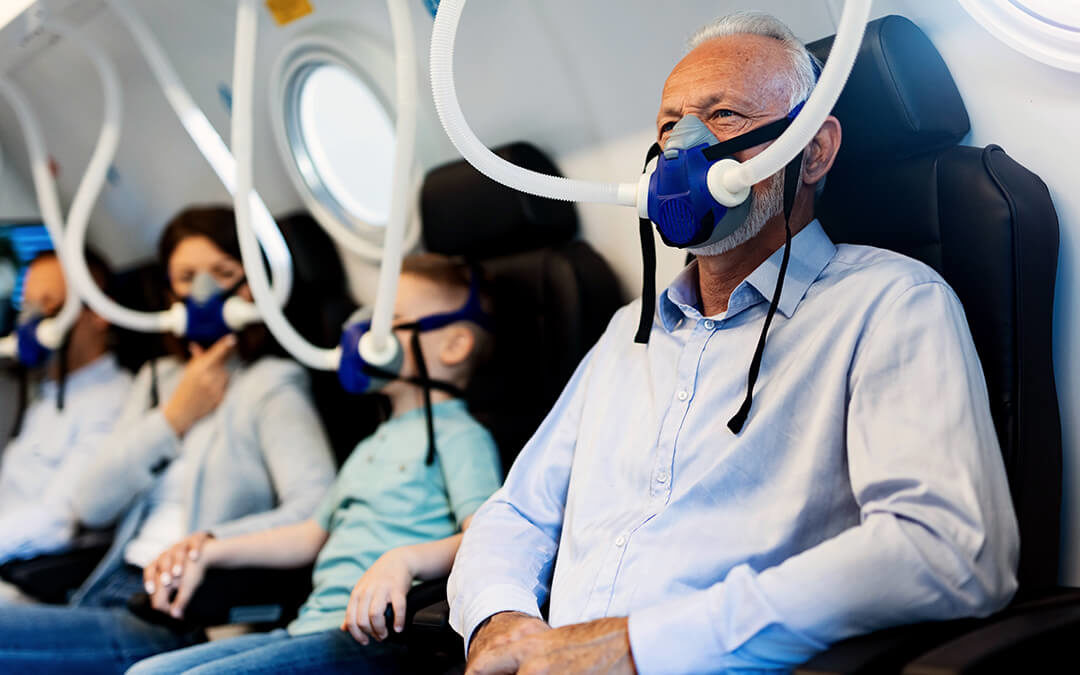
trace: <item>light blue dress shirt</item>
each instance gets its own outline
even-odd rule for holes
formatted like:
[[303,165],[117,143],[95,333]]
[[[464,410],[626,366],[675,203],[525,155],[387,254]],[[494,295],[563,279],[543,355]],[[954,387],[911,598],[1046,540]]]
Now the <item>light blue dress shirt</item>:
[[26,410],[21,431],[0,454],[0,563],[16,558],[27,558],[66,550],[76,532],[77,518],[71,503],[75,483],[86,471],[94,455],[113,429],[131,387],[131,375],[119,366],[113,355],[107,354],[67,375],[63,411],[57,408],[57,381],[44,379],[38,386],[35,398]]
[[467,638],[490,614],[511,609],[539,616],[538,606],[550,596],[550,624],[556,627],[611,616],[628,616],[631,648],[639,672],[650,673],[787,669],[843,638],[896,624],[990,613],[1005,605],[1015,592],[1019,537],[980,366],[959,299],[932,268],[897,254],[869,247],[833,245],[816,220],[795,236],[788,275],[768,341],[749,419],[739,436],[725,426],[743,400],[749,365],[779,270],[782,248],[733,290],[727,312],[709,318],[700,315],[696,266],[690,265],[660,297],[649,346],[633,343],[638,303],[620,310],[514,465],[503,488],[478,511],[460,549],[449,585],[452,625]]

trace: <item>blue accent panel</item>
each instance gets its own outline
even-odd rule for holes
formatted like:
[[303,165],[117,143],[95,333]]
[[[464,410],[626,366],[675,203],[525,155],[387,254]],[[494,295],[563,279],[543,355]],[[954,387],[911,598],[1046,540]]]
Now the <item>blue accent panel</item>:
[[224,82],[220,82],[217,87],[217,92],[222,103],[227,112],[231,113],[232,109],[232,91],[230,86]]
[[7,224],[0,226],[0,233],[10,241],[15,254],[16,263],[18,270],[16,285],[11,298],[12,305],[16,311],[21,311],[24,279],[28,263],[41,253],[45,251],[50,251],[54,248],[47,231],[42,224]]
[[36,337],[36,330],[42,319],[36,318],[19,326],[16,330],[18,357],[19,361],[28,368],[37,368],[43,365],[51,355],[51,350],[43,346]]
[[727,213],[727,208],[714,200],[707,186],[707,174],[712,164],[702,153],[710,144],[702,144],[686,150],[679,150],[673,159],[662,153],[650,181],[648,211],[649,217],[656,225],[665,243],[676,248],[690,247],[702,243],[713,235],[713,226],[721,222]]
[[213,296],[205,302],[201,303],[190,298],[184,299],[187,313],[187,326],[185,332],[186,338],[204,347],[210,346],[231,332],[224,319],[224,305],[228,296],[224,293]]
[[348,326],[343,333],[340,344],[342,352],[338,370],[338,378],[343,388],[349,393],[360,394],[371,391],[374,387],[373,379],[364,370],[364,362],[359,353],[359,342],[363,335],[370,330],[371,323],[369,319]]
[[424,0],[425,5],[433,17],[436,15],[440,2],[440,0]]

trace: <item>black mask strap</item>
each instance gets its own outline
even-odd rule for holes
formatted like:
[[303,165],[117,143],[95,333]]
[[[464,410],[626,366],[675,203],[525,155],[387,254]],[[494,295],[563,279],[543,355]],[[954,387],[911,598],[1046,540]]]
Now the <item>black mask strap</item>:
[[424,408],[428,439],[428,451],[425,464],[431,465],[435,458],[435,435],[431,397],[432,387],[421,346],[419,331],[413,331],[410,340],[410,345],[414,354],[424,400]]
[[446,382],[431,379],[421,347],[419,327],[415,324],[398,325],[397,329],[408,329],[412,331],[409,344],[415,360],[418,373],[417,377],[402,377],[397,374],[368,364],[364,364],[364,372],[371,376],[389,380],[395,380],[407,382],[421,388],[423,393],[425,417],[428,439],[428,451],[425,462],[429,465],[433,464],[436,454],[435,435],[431,394],[432,390],[440,390],[456,398],[464,398],[464,392],[456,386]]
[[149,363],[150,371],[150,409],[158,409],[160,402],[159,385],[158,370],[157,372],[156,358],[151,358]]
[[[639,232],[642,251],[643,269],[641,307],[638,329],[634,341],[639,344],[648,344],[652,327],[655,312],[656,294],[656,251],[652,223],[648,218],[639,218]],[[654,143],[648,151],[643,168],[643,174],[647,171],[649,163],[661,153],[662,149],[659,143]]]
[[737,413],[728,422],[729,429],[736,435],[740,433],[747,419],[752,406],[754,389],[759,373],[768,332],[778,307],[782,292],[790,257],[792,236],[790,225],[790,220],[797,192],[803,156],[801,151],[786,167],[784,177],[784,190],[785,246],[778,278],[771,303],[759,338],[749,370],[746,396]]
[[65,336],[59,348],[58,359],[57,392],[57,400],[56,402],[57,410],[62,412],[64,408],[66,389],[66,382],[68,374],[69,366],[68,348],[70,343],[70,331]]
[[793,121],[793,117],[785,117],[726,141],[713,144],[702,151],[703,156],[710,162],[714,162],[730,157],[734,154],[777,139],[789,128]]

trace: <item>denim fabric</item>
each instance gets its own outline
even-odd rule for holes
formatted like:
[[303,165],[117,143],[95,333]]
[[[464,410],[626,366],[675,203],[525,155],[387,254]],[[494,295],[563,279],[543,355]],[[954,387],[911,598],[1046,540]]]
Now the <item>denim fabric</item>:
[[91,606],[73,607],[32,605],[5,607],[0,611],[0,672],[25,674],[62,672],[73,675],[122,673],[135,662],[153,655],[194,644],[194,636],[180,635],[166,628],[148,623],[138,618],[126,609],[127,599],[141,588],[141,576],[133,568],[122,568],[104,580],[85,601]]
[[404,672],[404,649],[398,646],[375,644],[366,647],[356,642],[349,634],[337,629],[291,637],[285,630],[280,629],[270,633],[254,634],[204,644],[157,656],[141,662],[128,671],[128,675],[168,675],[184,673],[188,675],[208,675],[214,673],[226,673],[236,675],[271,672],[280,673],[325,673],[384,674]]

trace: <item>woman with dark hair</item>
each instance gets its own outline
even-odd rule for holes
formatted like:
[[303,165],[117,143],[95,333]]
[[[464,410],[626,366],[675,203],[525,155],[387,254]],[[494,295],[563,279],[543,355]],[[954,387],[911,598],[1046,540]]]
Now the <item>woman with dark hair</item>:
[[[49,669],[60,665],[74,672],[120,672],[139,659],[192,643],[195,638],[178,628],[149,624],[126,610],[129,597],[138,592],[160,593],[170,580],[144,586],[142,569],[168,550],[179,560],[197,557],[206,539],[256,532],[303,521],[311,517],[334,478],[333,456],[312,403],[305,371],[295,362],[264,354],[273,346],[261,325],[223,338],[208,346],[191,344],[144,367],[135,379],[130,396],[115,429],[74,488],[74,507],[82,523],[91,527],[117,526],[115,541],[106,557],[72,599],[72,607],[21,607],[0,613],[0,672]],[[186,209],[169,223],[161,237],[159,251],[173,299],[182,299],[209,288],[232,291],[249,300],[231,210],[219,208]]]

